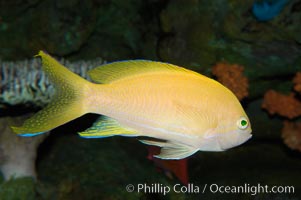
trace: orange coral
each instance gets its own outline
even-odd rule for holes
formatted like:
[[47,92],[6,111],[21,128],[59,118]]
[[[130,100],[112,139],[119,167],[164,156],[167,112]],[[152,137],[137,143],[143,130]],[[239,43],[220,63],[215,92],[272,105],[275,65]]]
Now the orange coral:
[[295,85],[294,86],[294,90],[300,93],[301,95],[301,72],[298,72],[295,77],[294,76],[293,82]]
[[288,118],[291,119],[297,117],[301,115],[301,102],[296,99],[294,94],[292,92],[291,94],[287,96],[279,93],[273,90],[270,90],[265,93],[263,102],[262,107],[263,108],[267,110],[270,114],[275,114],[275,113]]
[[248,96],[248,89],[249,85],[248,83],[248,79],[243,75],[244,67],[236,64],[230,64],[222,62],[221,63],[217,63],[212,69],[212,73],[217,77],[217,80],[231,90],[237,97],[240,100],[247,96]]
[[[292,119],[296,117],[301,116],[301,101],[297,98],[295,93],[291,93],[288,95],[284,95],[277,92],[273,90],[270,90],[265,93],[262,108],[266,109],[270,114],[277,114],[287,118]],[[282,137],[286,145],[292,149],[301,151],[301,122],[296,122],[284,121],[284,126],[282,130]],[[301,72],[298,72],[293,80],[294,86],[294,90],[301,93]]]
[[282,137],[284,141],[285,144],[292,149],[295,150],[301,151],[301,122],[293,122],[285,121],[284,124],[284,126],[282,130]]

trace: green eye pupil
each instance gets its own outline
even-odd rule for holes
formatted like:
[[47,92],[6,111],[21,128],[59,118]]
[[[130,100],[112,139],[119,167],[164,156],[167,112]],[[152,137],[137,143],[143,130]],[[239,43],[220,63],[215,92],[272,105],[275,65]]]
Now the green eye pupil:
[[241,126],[243,126],[243,127],[247,125],[247,121],[246,120],[242,120],[241,122]]

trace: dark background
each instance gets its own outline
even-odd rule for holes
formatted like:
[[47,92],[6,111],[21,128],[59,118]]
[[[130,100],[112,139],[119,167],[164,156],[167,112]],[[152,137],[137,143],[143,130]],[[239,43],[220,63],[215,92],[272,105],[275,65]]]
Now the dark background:
[[[202,0],[87,0],[44,0],[8,1],[0,0],[0,58],[4,61],[18,61],[32,58],[39,50],[44,50],[55,57],[63,57],[71,61],[101,58],[108,61],[135,59],[148,59],[168,62],[188,68],[210,76],[212,67],[217,63],[223,61],[244,66],[244,75],[249,79],[249,95],[241,101],[252,122],[253,138],[244,145],[222,152],[199,152],[190,158],[188,170],[190,178],[190,182],[201,187],[205,184],[236,185],[248,184],[253,185],[291,185],[295,187],[295,194],[260,194],[253,196],[249,194],[237,194],[230,196],[223,194],[213,194],[208,191],[204,194],[177,194],[171,193],[165,196],[158,194],[127,193],[125,189],[126,184],[149,183],[160,183],[171,186],[179,182],[175,179],[171,180],[156,170],[152,162],[146,159],[147,149],[135,139],[117,137],[95,140],[85,140],[77,136],[77,132],[90,126],[95,119],[95,115],[88,115],[55,129],[39,148],[37,164],[38,182],[33,182],[29,179],[22,179],[3,183],[0,187],[0,198],[9,199],[9,195],[22,196],[22,193],[16,195],[17,191],[25,193],[34,199],[203,199],[296,199],[300,199],[297,193],[301,191],[301,152],[288,147],[281,137],[284,120],[294,123],[300,122],[300,116],[290,119],[284,116],[270,115],[261,108],[264,94],[271,89],[284,94],[294,93],[300,102],[300,95],[293,91],[292,79],[301,68],[301,0],[292,0],[287,3],[281,12],[269,21],[259,21],[252,13],[253,0],[216,0],[212,1]],[[24,113],[33,108],[23,105],[0,110],[2,117]],[[300,136],[297,144],[301,145]],[[266,1],[275,4],[276,1]]]

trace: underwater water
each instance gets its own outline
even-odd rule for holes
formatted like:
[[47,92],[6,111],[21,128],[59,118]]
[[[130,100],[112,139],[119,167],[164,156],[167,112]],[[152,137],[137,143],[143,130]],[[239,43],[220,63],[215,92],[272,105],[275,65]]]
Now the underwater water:
[[[296,200],[301,199],[301,28],[301,0],[264,0],[260,1],[220,0],[209,1],[201,0],[153,0],[139,1],[103,0],[33,1],[0,2],[0,170],[2,174],[0,181],[0,200],[24,199],[43,200],[156,199],[277,199]],[[21,126],[23,122],[48,105],[56,97],[54,88],[59,81],[64,87],[58,91],[63,94],[70,89],[64,80],[70,80],[77,92],[84,86],[72,79],[73,74],[58,68],[42,68],[41,58],[32,58],[41,50],[48,53],[73,72],[90,81],[105,83],[133,73],[149,73],[152,68],[143,66],[124,68],[117,66],[105,74],[94,74],[88,71],[108,62],[138,59],[159,61],[184,67],[214,79],[230,89],[240,102],[247,117],[238,124],[240,131],[251,126],[253,137],[239,145],[238,139],[230,136],[220,140],[234,147],[221,152],[209,151],[214,146],[202,147],[205,151],[190,152],[188,158],[179,157],[184,149],[177,153],[179,146],[171,146],[172,151],[165,155],[182,159],[163,160],[154,156],[160,154],[160,148],[141,143],[139,139],[146,137],[124,137],[120,134],[113,137],[106,137],[127,130],[118,128],[111,120],[98,121],[98,126],[92,126],[100,115],[90,114],[73,117],[77,104],[67,105],[77,93],[64,96],[68,101],[57,101],[62,105],[46,116],[39,116],[22,130],[14,129],[25,136],[50,130],[46,133],[31,137],[20,137],[9,127]],[[198,122],[186,124],[179,119],[174,125],[190,130],[196,124],[202,128],[208,125],[199,116],[227,116],[218,123],[229,121],[238,105],[231,107],[233,101],[208,86],[205,94],[176,92],[177,99],[182,99],[181,93],[186,94],[186,105],[177,104],[183,120],[187,119]],[[209,96],[218,97],[206,101],[207,113],[198,113],[195,101],[188,96],[205,98]],[[189,88],[179,84],[181,77],[170,80],[158,99],[166,99],[170,87]],[[174,118],[172,114],[163,112],[159,109],[155,112],[153,121],[164,122]],[[97,134],[86,138],[77,134],[91,127],[99,128]],[[106,112],[130,112],[130,107],[111,106]],[[45,123],[48,128],[42,131],[28,128],[36,122]],[[127,100],[135,107],[139,105],[139,96],[152,93],[145,89],[144,93],[137,94],[137,98]],[[126,92],[119,102],[125,102],[128,95],[134,93]],[[63,115],[67,120],[60,124],[59,120]],[[154,108],[162,101],[153,101]],[[175,136],[169,136],[167,140],[175,140]],[[210,108],[210,102],[219,102]],[[184,147],[188,142],[183,140]],[[97,101],[90,105],[98,105]],[[88,134],[94,133],[92,128]],[[158,81],[164,81],[161,76]]]

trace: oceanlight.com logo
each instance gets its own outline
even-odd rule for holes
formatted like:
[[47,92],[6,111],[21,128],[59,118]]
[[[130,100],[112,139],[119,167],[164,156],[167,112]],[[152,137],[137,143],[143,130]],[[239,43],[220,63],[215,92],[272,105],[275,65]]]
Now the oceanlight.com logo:
[[156,193],[157,194],[161,194],[165,195],[171,192],[177,193],[194,194],[203,194],[207,192],[215,194],[217,193],[224,194],[249,194],[253,196],[259,194],[294,194],[295,190],[294,186],[273,186],[263,185],[259,183],[256,185],[251,185],[246,183],[243,185],[234,186],[230,186],[214,184],[205,184],[201,186],[190,183],[187,185],[176,184],[173,186],[166,185],[159,183],[148,184],[144,183],[145,184],[136,184],[138,185],[129,184],[125,187],[127,192],[134,192],[152,194]]

